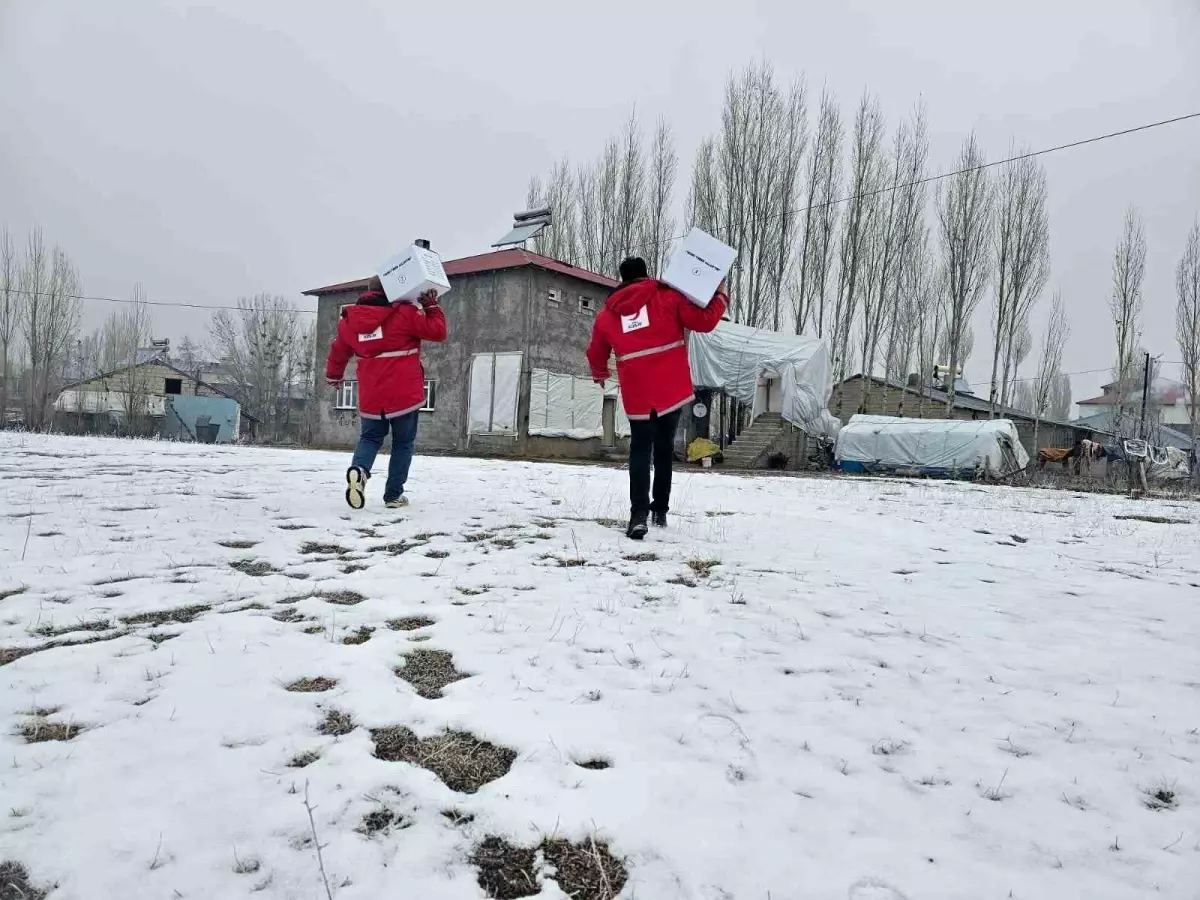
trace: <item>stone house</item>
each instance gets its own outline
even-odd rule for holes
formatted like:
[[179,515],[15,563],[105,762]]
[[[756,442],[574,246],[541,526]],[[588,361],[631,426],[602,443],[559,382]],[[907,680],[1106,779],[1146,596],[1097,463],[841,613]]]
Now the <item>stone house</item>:
[[55,403],[55,427],[62,430],[86,433],[157,435],[192,440],[233,441],[239,436],[245,416],[236,400],[223,391],[174,366],[164,355],[144,355],[139,352],[139,361],[116,370],[67,384],[60,392]]
[[[426,402],[420,413],[417,447],[420,451],[540,457],[601,458],[622,444],[624,431],[615,393],[607,397],[591,381],[585,355],[595,315],[617,284],[613,279],[516,247],[444,262],[452,289],[441,299],[448,326],[448,339],[443,345],[424,343],[421,354],[426,376]],[[341,389],[335,391],[324,383],[324,356],[333,338],[342,307],[353,304],[367,282],[364,278],[305,291],[318,301],[314,444],[334,448],[351,447],[358,438],[357,391],[352,361]],[[566,403],[553,404],[549,397],[567,398]]]

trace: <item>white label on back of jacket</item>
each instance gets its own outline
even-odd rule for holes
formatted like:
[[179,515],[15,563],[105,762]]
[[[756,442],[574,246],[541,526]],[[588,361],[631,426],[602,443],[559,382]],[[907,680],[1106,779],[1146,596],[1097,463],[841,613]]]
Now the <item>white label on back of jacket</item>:
[[365,342],[379,340],[383,338],[382,326],[378,326],[374,331],[367,333],[361,333],[357,336],[360,342]]
[[636,314],[621,316],[622,327],[624,333],[628,333],[649,327],[648,311],[645,305]]

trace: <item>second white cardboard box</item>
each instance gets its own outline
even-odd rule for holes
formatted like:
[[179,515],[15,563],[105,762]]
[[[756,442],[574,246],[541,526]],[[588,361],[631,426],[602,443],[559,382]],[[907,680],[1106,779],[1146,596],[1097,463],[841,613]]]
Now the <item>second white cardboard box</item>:
[[737,256],[737,251],[698,228],[693,228],[672,256],[660,280],[683,293],[693,303],[702,308],[707,307],[721,282],[725,279]]
[[377,272],[389,301],[394,302],[404,301],[416,302],[421,295],[430,290],[435,290],[439,297],[450,289],[450,284],[439,256],[431,250],[413,245],[390,258],[379,266]]

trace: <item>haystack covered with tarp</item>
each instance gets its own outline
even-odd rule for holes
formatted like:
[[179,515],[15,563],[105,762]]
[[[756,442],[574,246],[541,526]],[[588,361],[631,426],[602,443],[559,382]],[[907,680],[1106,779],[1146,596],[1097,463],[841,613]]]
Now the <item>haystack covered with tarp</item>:
[[833,439],[841,423],[828,412],[828,402],[832,389],[832,372],[828,344],[820,339],[763,330],[723,321],[714,332],[707,334],[693,333],[689,339],[689,359],[696,388],[720,391],[752,408],[752,419],[765,410],[755,408],[759,378],[778,378],[780,383],[782,418],[811,435]]
[[901,473],[951,477],[977,477],[1000,478],[1017,473],[1029,465],[1029,457],[1020,440],[1015,426],[1011,420],[953,420],[906,418],[854,414],[838,435],[834,457],[841,469],[851,472]]

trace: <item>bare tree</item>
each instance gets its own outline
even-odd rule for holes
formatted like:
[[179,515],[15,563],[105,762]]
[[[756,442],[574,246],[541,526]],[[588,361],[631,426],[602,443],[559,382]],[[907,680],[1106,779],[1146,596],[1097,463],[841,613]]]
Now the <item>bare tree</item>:
[[616,200],[614,232],[614,251],[609,271],[614,271],[623,257],[635,250],[644,225],[644,203],[646,195],[647,175],[642,132],[634,109],[627,122],[621,138],[618,190]]
[[265,425],[271,428],[276,437],[285,419],[289,393],[287,382],[291,357],[295,351],[297,330],[296,307],[281,296],[273,296],[263,293],[250,298],[239,298],[237,313],[224,310],[215,313],[210,327],[213,345],[233,380],[235,396],[247,411]]
[[[924,215],[925,192],[922,183],[928,148],[928,142],[924,108],[918,105],[910,121],[900,124],[895,137],[891,161],[883,165],[888,177],[888,188],[882,202],[883,214],[878,221],[877,243],[878,253],[872,267],[872,280],[863,303],[861,355],[864,376],[873,372],[879,355],[881,339],[889,356],[898,337],[897,322],[900,312],[900,285],[909,256],[909,247]],[[872,380],[864,377],[861,409],[868,410]]]
[[1142,291],[1147,250],[1144,226],[1139,211],[1131,205],[1126,211],[1122,236],[1114,252],[1113,267],[1113,288],[1110,300],[1110,310],[1113,318],[1116,347],[1116,358],[1113,372],[1118,398],[1119,419],[1123,421],[1133,415],[1129,402],[1133,386],[1140,383],[1137,376],[1143,367],[1139,353],[1141,337],[1140,317],[1144,302]]
[[957,162],[957,171],[950,176],[940,194],[938,208],[943,258],[947,274],[947,337],[951,377],[947,392],[946,417],[952,417],[955,397],[955,374],[966,356],[961,355],[964,334],[969,331],[971,318],[981,299],[988,281],[992,195],[991,186],[984,168],[985,159],[973,132],[965,141]]
[[[992,322],[993,332],[992,365],[989,399],[993,418],[997,415],[998,407],[1008,403],[1010,378],[1015,375],[1015,351],[1021,328],[1027,326],[1030,313],[1049,276],[1049,226],[1046,208],[1047,184],[1045,171],[1036,159],[1027,156],[1005,163],[1001,168],[996,189],[997,217],[995,237],[996,288],[994,293]],[[1018,156],[1015,146],[1010,156]]]
[[6,421],[11,387],[14,383],[18,360],[17,340],[25,304],[25,297],[20,291],[20,265],[11,235],[6,226],[0,234],[0,428],[4,427]]
[[[1031,412],[1035,416],[1034,448],[1037,449],[1037,436],[1041,418],[1047,414],[1059,399],[1061,392],[1061,368],[1064,349],[1070,334],[1070,327],[1060,293],[1056,292],[1052,304],[1050,314],[1042,334],[1037,374],[1032,383]],[[1067,404],[1069,408],[1069,379],[1066,386],[1068,391]]]
[[833,96],[826,90],[822,95],[815,142],[805,171],[807,188],[803,230],[795,289],[795,332],[800,334],[811,324],[817,337],[825,336],[828,281],[833,262],[834,240],[839,211],[836,201],[841,179],[843,130],[840,112]]
[[[851,142],[849,201],[841,222],[839,278],[832,311],[830,345],[834,360],[835,384],[841,384],[847,376],[851,362],[850,356],[851,336],[861,300],[870,283],[868,268],[875,218],[879,213],[878,195],[880,186],[883,122],[877,99],[865,92],[857,109]],[[835,413],[840,414],[844,391],[839,387]]]
[[925,385],[931,381],[934,367],[940,361],[939,352],[945,325],[946,295],[946,269],[936,263],[929,248],[928,233],[927,229],[912,270],[920,273],[915,291],[913,315],[916,321],[916,334],[915,345],[920,392],[918,416],[924,417],[926,397]]
[[1049,410],[1049,416],[1056,421],[1065,421],[1069,418],[1072,399],[1072,389],[1069,375],[1060,372],[1053,382]]
[[205,356],[200,346],[189,336],[185,336],[180,343],[176,351],[172,354],[176,366],[186,372],[195,379],[199,379],[205,362]]
[[697,153],[688,205],[691,222],[738,249],[739,255],[730,276],[733,319],[753,325],[779,327],[784,316],[784,291],[793,263],[793,252],[800,220],[798,192],[800,171],[807,139],[806,96],[803,82],[795,82],[785,94],[776,86],[771,68],[764,63],[730,76],[727,83],[721,130],[715,140],[703,142]]
[[149,347],[152,337],[152,319],[143,285],[134,284],[132,302],[122,305],[108,316],[103,326],[100,353],[100,367],[103,373],[119,373],[116,382],[126,426],[130,431],[138,432],[150,412],[151,376],[147,367],[138,364],[149,360],[140,358],[139,351]]
[[542,231],[533,241],[535,252],[560,260],[571,261],[579,257],[578,218],[576,182],[569,162],[564,159],[555,165],[546,185],[537,176],[531,180],[527,197],[527,208],[532,209],[547,207],[553,211],[553,221],[551,227]]
[[1189,232],[1183,255],[1178,264],[1176,272],[1177,305],[1176,316],[1176,335],[1181,357],[1188,404],[1190,433],[1194,438],[1197,434],[1197,406],[1200,393],[1200,216]]
[[81,282],[77,271],[61,248],[47,249],[40,229],[34,229],[29,236],[19,279],[25,300],[21,325],[29,366],[29,385],[26,416],[27,425],[34,430],[44,430],[48,425],[48,413],[55,394],[63,379],[63,371],[74,343],[79,321]]
[[671,212],[672,200],[678,167],[678,160],[670,127],[665,119],[659,119],[651,146],[649,157],[649,180],[643,224],[641,247],[650,267],[652,276],[661,275],[668,257],[670,240],[676,224]]

